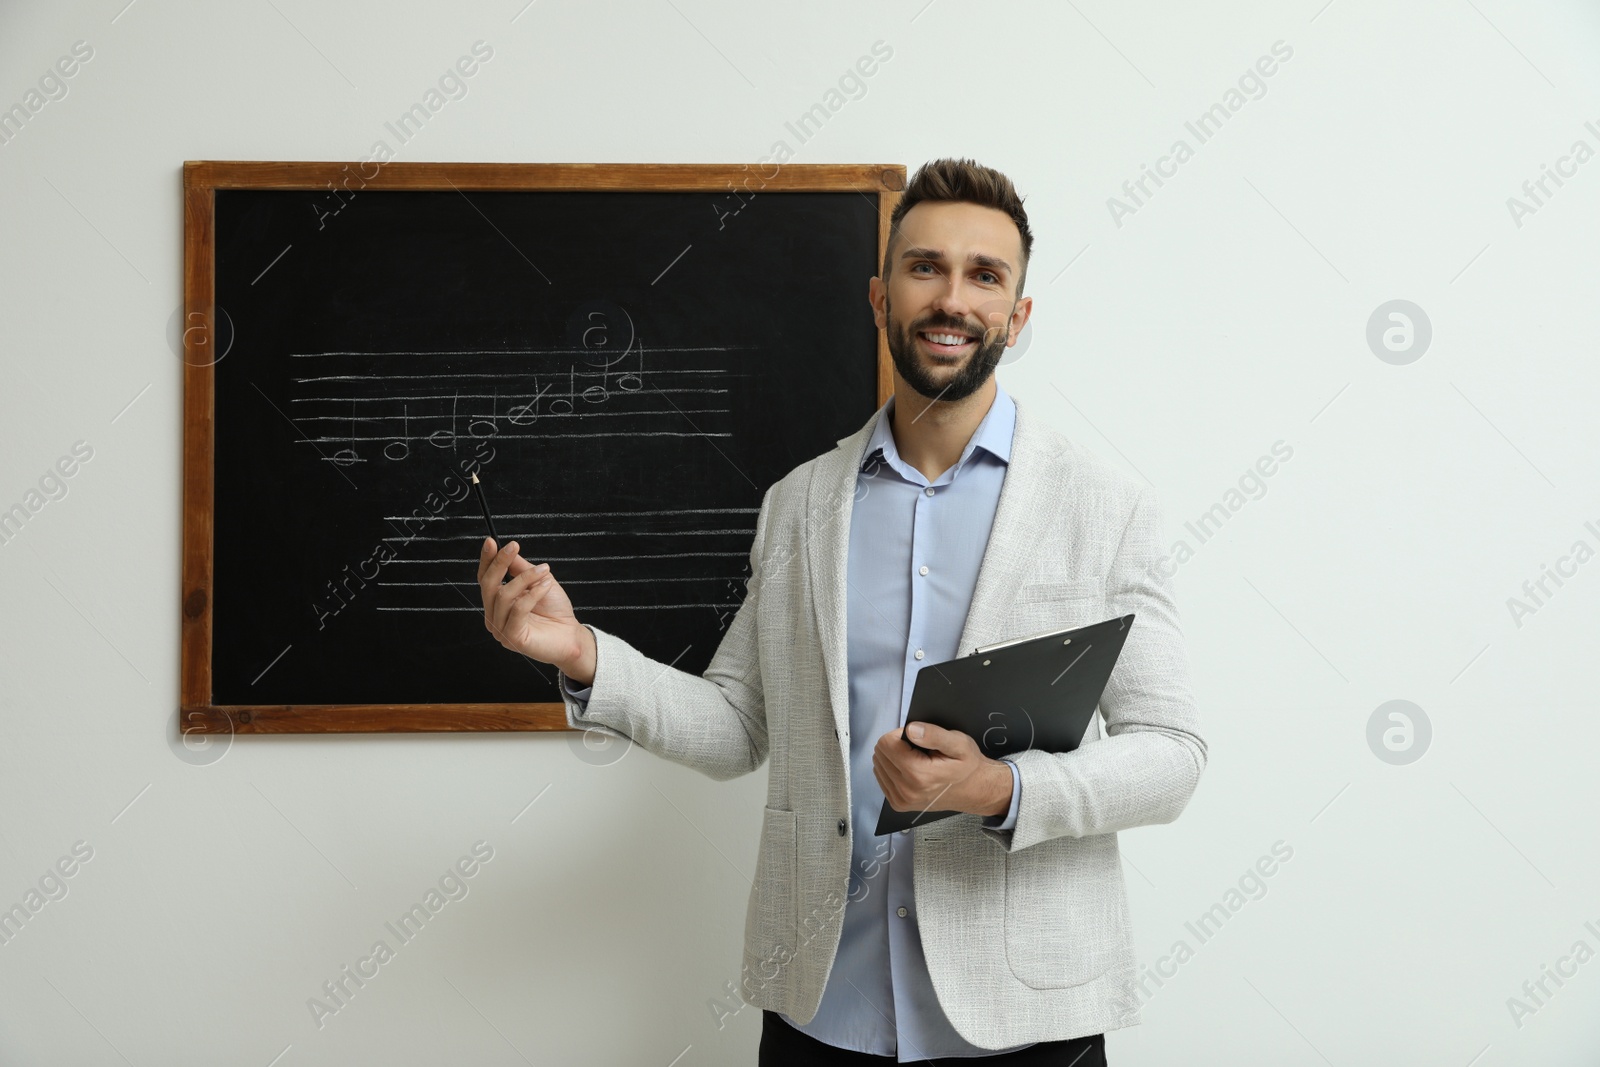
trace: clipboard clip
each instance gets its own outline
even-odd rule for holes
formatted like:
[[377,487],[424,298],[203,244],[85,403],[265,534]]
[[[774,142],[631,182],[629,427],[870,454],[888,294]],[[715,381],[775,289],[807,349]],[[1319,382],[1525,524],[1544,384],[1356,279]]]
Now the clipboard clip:
[[[985,646],[974,647],[973,655],[981,655],[999,649],[1022,643],[1061,632],[1059,629],[1052,629],[1031,635],[1017,638]],[[1064,638],[1063,644],[1071,644],[1071,637]]]

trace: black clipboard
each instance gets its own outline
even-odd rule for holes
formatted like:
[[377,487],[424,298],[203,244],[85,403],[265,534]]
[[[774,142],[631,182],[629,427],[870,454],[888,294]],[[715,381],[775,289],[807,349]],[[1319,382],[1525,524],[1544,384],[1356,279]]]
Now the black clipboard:
[[[1134,617],[1132,613],[1091,625],[1019,638],[978,648],[970,655],[923,667],[917,674],[906,722],[925,722],[972,735],[984,755],[995,759],[1032,748],[1050,752],[1070,752],[1079,746],[1121,651]],[[897,811],[884,800],[875,833],[876,837],[962,814],[955,811]],[[921,749],[907,738],[905,744]]]

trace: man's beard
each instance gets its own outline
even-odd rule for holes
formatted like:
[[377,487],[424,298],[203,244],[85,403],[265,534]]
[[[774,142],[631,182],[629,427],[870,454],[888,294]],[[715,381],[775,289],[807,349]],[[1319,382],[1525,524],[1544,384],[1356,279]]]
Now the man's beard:
[[938,332],[944,328],[967,335],[972,329],[968,323],[937,313],[912,328],[896,329],[889,302],[885,298],[885,312],[888,322],[886,336],[890,353],[897,371],[912,389],[927,399],[955,403],[973,394],[986,383],[1003,357],[1009,330],[1005,328],[992,329],[980,335],[976,349],[946,385],[940,385],[928,366],[915,350],[917,332]]

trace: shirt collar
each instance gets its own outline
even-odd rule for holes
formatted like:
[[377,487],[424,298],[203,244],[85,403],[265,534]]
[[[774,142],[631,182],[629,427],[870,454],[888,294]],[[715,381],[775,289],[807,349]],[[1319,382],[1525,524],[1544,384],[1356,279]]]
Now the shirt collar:
[[[952,477],[966,462],[975,449],[981,448],[1008,466],[1015,425],[1015,403],[996,378],[996,394],[991,406],[969,440],[960,458],[950,473]],[[890,417],[894,411],[896,397],[892,393],[881,410],[881,415],[866,445],[864,457],[858,469],[865,473],[880,451],[884,460],[905,475],[904,461],[900,458],[890,426]]]

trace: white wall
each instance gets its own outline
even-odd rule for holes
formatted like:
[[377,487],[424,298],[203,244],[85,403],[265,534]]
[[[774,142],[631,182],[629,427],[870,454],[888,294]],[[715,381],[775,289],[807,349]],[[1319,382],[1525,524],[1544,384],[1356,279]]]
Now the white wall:
[[[176,756],[181,368],[166,335],[181,289],[180,163],[186,159],[353,159],[480,38],[495,56],[397,158],[421,160],[754,162],[785,138],[800,162],[905,162],[963,153],[1007,171],[1024,191],[1036,234],[1030,347],[999,374],[1058,429],[1151,482],[1168,508],[1174,541],[1280,439],[1293,454],[1182,568],[1177,580],[1211,766],[1180,821],[1123,834],[1140,958],[1154,965],[1182,939],[1194,951],[1150,997],[1142,1026],[1110,1037],[1113,1063],[1574,1065],[1600,1055],[1600,960],[1533,1002],[1521,988],[1583,941],[1600,951],[1600,858],[1595,847],[1598,563],[1589,561],[1519,624],[1506,602],[1578,541],[1600,549],[1595,350],[1600,161],[1589,161],[1518,225],[1506,201],[1580,140],[1600,150],[1600,13],[1579,0],[1173,4],[1158,12],[1110,3],[979,5],[946,0],[771,7],[723,2],[360,4],[82,1],[0,6],[0,105],[11,106],[80,39],[94,55],[0,152],[4,239],[0,246],[0,509],[16,503],[79,440],[94,456],[0,553],[0,903],[11,904],[80,840],[94,853],[0,956],[0,1062],[23,1064],[642,1063],[753,1064],[761,1015],[748,1007],[719,1031],[706,1004],[734,979],[766,772],[721,785],[639,751],[603,768],[577,758],[568,735],[242,738],[206,766]],[[478,840],[495,851],[458,900],[319,1030],[305,1002]],[[1135,214],[1114,221],[1106,200],[1158,158],[1278,40],[1294,54]],[[1423,708],[1433,732],[1423,759],[1391,766],[1368,748],[1368,718],[1397,698]],[[1433,327],[1423,358],[1396,366],[1368,348],[1368,317],[1395,298],[1419,304]],[[880,39],[895,54],[808,144],[784,130]],[[1280,840],[1293,854],[1204,944],[1187,928]]]

